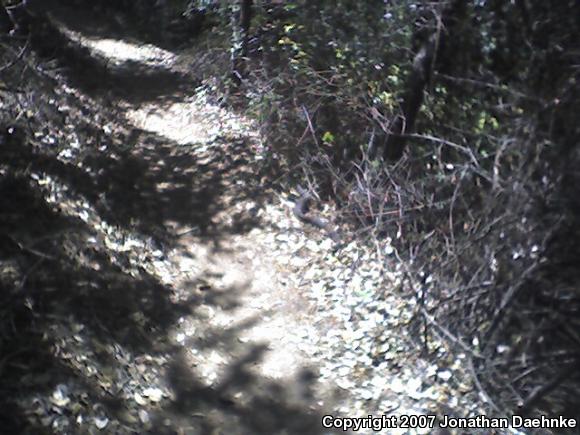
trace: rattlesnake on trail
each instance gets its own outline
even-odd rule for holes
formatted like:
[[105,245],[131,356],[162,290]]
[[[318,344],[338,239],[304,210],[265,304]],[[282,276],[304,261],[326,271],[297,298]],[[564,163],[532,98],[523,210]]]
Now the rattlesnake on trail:
[[301,221],[316,227],[326,232],[326,234],[336,243],[341,243],[341,238],[338,232],[332,229],[330,223],[316,216],[313,216],[308,214],[314,195],[309,191],[298,186],[298,190],[301,196],[297,200],[292,210],[294,215]]

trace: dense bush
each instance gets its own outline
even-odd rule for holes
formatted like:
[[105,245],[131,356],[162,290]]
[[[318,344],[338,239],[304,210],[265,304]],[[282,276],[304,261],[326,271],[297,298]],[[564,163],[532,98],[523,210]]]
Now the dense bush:
[[250,31],[247,72],[241,86],[247,107],[259,121],[273,155],[280,155],[322,194],[334,198],[341,207],[341,218],[373,237],[392,237],[413,263],[409,283],[420,303],[416,323],[423,328],[422,340],[428,350],[431,334],[439,335],[469,355],[477,384],[497,412],[565,414],[577,417],[579,342],[576,332],[580,298],[578,291],[578,199],[573,187],[578,180],[578,101],[578,4],[572,1],[460,2],[362,2],[344,1],[261,2],[254,6],[254,21]]

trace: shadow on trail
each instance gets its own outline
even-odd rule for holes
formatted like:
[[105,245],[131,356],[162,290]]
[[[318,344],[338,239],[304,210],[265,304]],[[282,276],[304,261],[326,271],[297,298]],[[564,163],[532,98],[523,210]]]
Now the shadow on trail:
[[110,5],[115,10],[106,10],[106,6],[99,1],[91,2],[91,4],[75,4],[75,0],[60,0],[59,4],[52,4],[49,9],[52,16],[61,21],[65,22],[70,29],[81,33],[87,37],[102,38],[129,39],[143,43],[149,42],[142,39],[142,33],[137,26],[133,24],[129,17],[116,8],[122,9],[123,5],[119,1],[115,9],[115,4]]
[[[162,7],[157,11],[150,9],[148,14],[144,15],[145,9],[140,2],[94,1],[87,5],[74,0],[61,0],[56,4],[52,4],[44,9],[50,9],[53,16],[66,23],[69,28],[91,38],[111,38],[128,40],[138,44],[153,44],[160,47],[170,49],[192,42],[205,28],[209,28],[212,24],[207,22],[204,7],[191,10],[187,13],[174,16],[170,22],[159,17],[155,12],[163,15],[163,7],[162,2],[156,2]],[[53,3],[56,0],[39,0]]]
[[[7,433],[54,433],[87,429],[74,423],[81,416],[88,420],[103,415],[110,419],[108,430],[117,433],[176,433],[207,434],[209,429],[231,427],[231,434],[271,434],[286,428],[291,433],[317,433],[319,418],[302,402],[291,404],[292,392],[296,387],[257,378],[249,369],[266,351],[264,345],[241,344],[238,335],[253,324],[247,322],[227,330],[205,331],[202,335],[193,337],[189,347],[203,342],[205,347],[237,356],[228,364],[220,381],[212,387],[188,364],[184,354],[168,337],[183,315],[195,315],[200,304],[225,303],[221,298],[206,297],[175,301],[175,291],[144,271],[138,276],[129,275],[118,266],[104,244],[87,242],[95,237],[94,230],[77,218],[63,216],[45,202],[24,177],[4,177],[0,184],[0,217],[2,224],[0,251],[1,318],[0,323],[1,420]],[[131,397],[158,382],[164,372],[167,376],[166,384],[174,398],[163,400],[161,408],[153,404],[138,406]],[[223,289],[229,296],[225,310],[243,294],[244,288]],[[151,422],[146,424],[138,420],[138,412],[144,410],[151,414]],[[312,378],[297,380],[303,391],[310,390]],[[72,416],[65,399],[77,404]]]
[[[178,228],[191,229],[193,233],[219,244],[219,239],[229,234],[243,233],[261,224],[257,212],[264,200],[263,191],[255,174],[243,166],[249,159],[248,147],[244,141],[219,142],[212,145],[209,156],[200,161],[194,152],[195,145],[180,145],[154,134],[144,132],[140,137],[141,145],[133,151],[114,151],[120,144],[104,151],[88,149],[82,163],[82,169],[77,165],[64,162],[52,156],[38,152],[32,147],[17,144],[4,146],[3,153],[14,169],[44,173],[65,184],[70,191],[81,195],[91,203],[104,221],[138,232],[170,247],[175,243]],[[83,125],[84,131],[79,131],[79,135],[89,140],[100,132],[90,125]],[[236,205],[249,199],[256,204],[252,210],[237,210]],[[230,224],[225,224],[216,219],[216,214],[225,212],[230,214]]]
[[[24,166],[55,176],[91,202],[102,218],[110,222],[155,238],[164,243],[172,243],[175,228],[185,227],[204,237],[216,239],[226,234],[245,232],[260,224],[257,213],[262,204],[264,187],[260,185],[260,175],[245,167],[252,157],[247,138],[219,139],[208,145],[210,150],[200,155],[194,136],[190,144],[179,144],[169,138],[131,126],[126,121],[125,114],[115,106],[109,106],[100,123],[90,122],[76,115],[63,121],[76,124],[75,133],[83,142],[82,171],[76,162],[70,164],[46,155],[37,155],[29,148],[18,149],[16,158]],[[160,105],[184,97],[178,93],[183,85],[187,85],[190,96],[195,82],[189,77],[177,77],[175,72],[133,62],[127,62],[120,67],[107,65],[107,59],[95,56],[87,49],[71,42],[65,35],[53,26],[48,26],[40,48],[41,52],[56,54],[58,61],[64,68],[68,80],[90,95],[114,95],[116,99],[131,103],[155,100]],[[252,199],[256,206],[247,212],[236,210],[236,204]],[[230,214],[230,227],[217,223],[215,216],[221,212]],[[74,94],[66,95],[70,106],[82,107],[84,103]],[[102,132],[105,124],[113,125],[113,133],[108,135]],[[64,122],[53,117],[46,122]]]
[[[140,357],[171,352],[172,347],[167,338],[168,329],[182,316],[194,308],[190,301],[172,302],[172,289],[161,284],[152,276],[144,272],[137,276],[130,275],[113,262],[103,243],[90,243],[95,237],[94,230],[76,217],[65,217],[49,206],[24,177],[2,177],[0,188],[0,204],[2,227],[0,248],[2,314],[0,324],[1,384],[3,403],[2,410],[19,408],[21,412],[3,415],[8,424],[8,433],[39,433],[54,424],[53,430],[66,423],[50,399],[59,385],[65,385],[71,397],[84,394],[89,403],[110,403],[116,386],[107,391],[101,378],[89,375],[118,371],[110,380],[122,384],[124,377],[131,377],[125,364]],[[25,422],[24,415],[29,419],[36,413],[44,420],[32,431]],[[38,411],[16,402],[24,396],[32,400]],[[90,415],[91,409],[81,409],[81,414]]]
[[[58,62],[60,72],[67,77],[69,83],[89,96],[110,99],[121,99],[133,104],[162,99],[177,99],[176,94],[195,89],[201,82],[191,74],[173,70],[161,62],[155,65],[146,63],[147,59],[139,60],[129,58],[124,60],[112,60],[80,43],[79,38],[86,38],[86,34],[73,32],[69,27],[76,17],[65,12],[67,9],[59,8],[53,10],[50,16],[37,24],[41,31],[31,35],[32,45],[35,51],[47,61]],[[138,50],[140,41],[130,42],[115,34],[106,34],[106,27],[100,35],[110,43],[117,43],[115,50]],[[86,16],[88,11],[78,10],[79,16]],[[100,38],[90,38],[86,41],[98,42]],[[54,16],[61,17],[64,21],[56,20]],[[172,52],[164,52],[170,57]]]
[[[5,433],[91,433],[104,424],[103,433],[200,434],[221,433],[249,435],[284,433],[323,434],[312,394],[315,374],[306,369],[290,381],[275,381],[258,376],[252,369],[268,351],[264,344],[243,342],[240,335],[261,319],[225,328],[208,328],[191,337],[185,348],[177,345],[172,337],[184,316],[203,319],[203,306],[229,311],[240,305],[246,288],[196,289],[185,295],[145,269],[152,259],[135,264],[134,253],[123,248],[122,236],[107,233],[91,213],[125,234],[143,235],[161,242],[159,261],[177,244],[176,229],[183,227],[199,228],[199,236],[217,245],[224,235],[247,231],[261,223],[254,212],[236,211],[235,205],[251,199],[258,210],[263,200],[260,176],[246,166],[250,158],[247,141],[223,139],[209,145],[206,154],[195,153],[195,145],[181,145],[151,133],[127,129],[115,108],[100,115],[100,122],[90,122],[88,115],[99,107],[90,107],[82,95],[71,95],[27,82],[30,93],[43,89],[37,111],[51,114],[50,100],[65,101],[73,108],[65,117],[43,116],[31,120],[27,126],[15,125],[16,133],[8,135],[4,118],[0,117],[0,393],[0,422]],[[83,60],[57,55],[73,83],[94,66],[93,91],[102,94],[120,76],[99,67],[87,51]],[[59,148],[32,142],[33,132],[63,130],[72,124],[81,145],[78,156],[68,162],[58,157]],[[213,384],[192,363],[187,352],[197,349],[226,353],[230,358]],[[89,212],[71,203],[48,203],[37,181],[39,173],[58,185],[64,199],[84,198],[94,210]],[[127,98],[147,100],[178,88],[160,87],[149,93],[126,87]],[[139,83],[129,69],[120,83]],[[114,124],[114,134],[102,135],[104,123]],[[229,223],[220,223],[219,213],[229,213]],[[201,272],[200,282],[210,280],[209,272]],[[165,391],[161,396],[153,397],[146,390]],[[54,133],[60,142],[69,138]],[[57,39],[49,42],[58,45],[63,41]]]
[[[204,237],[218,239],[225,235],[238,232],[242,229],[250,229],[260,223],[254,215],[237,216],[230,227],[225,227],[216,220],[215,216],[242,201],[250,199],[261,201],[261,194],[258,187],[244,182],[246,189],[236,188],[235,181],[244,177],[236,171],[236,165],[246,151],[244,144],[230,144],[216,145],[212,151],[216,158],[211,161],[199,161],[190,146],[181,146],[147,133],[146,143],[137,151],[113,161],[100,156],[91,163],[99,173],[97,183],[102,200],[98,205],[100,212],[126,227],[132,226],[140,232],[154,237],[165,243],[170,243],[176,227],[191,228],[195,233]],[[229,165],[226,153],[231,153],[237,156]]]
[[[190,415],[198,415],[197,431],[191,433],[209,434],[214,433],[269,435],[281,433],[313,435],[333,432],[322,430],[320,414],[313,410],[315,406],[311,391],[314,386],[314,374],[306,368],[287,385],[276,381],[260,379],[250,370],[252,365],[260,361],[266,351],[266,347],[259,345],[245,346],[246,353],[229,366],[223,380],[212,389],[204,388],[195,377],[182,355],[175,359],[169,370],[169,380],[177,394],[174,402],[167,410],[173,417],[172,421],[178,424],[173,428],[193,429]],[[208,418],[199,418],[202,414]]]

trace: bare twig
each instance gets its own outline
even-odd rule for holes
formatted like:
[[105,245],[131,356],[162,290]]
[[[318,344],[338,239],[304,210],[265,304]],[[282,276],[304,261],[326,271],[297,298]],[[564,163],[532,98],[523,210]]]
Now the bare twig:
[[501,414],[500,409],[491,398],[487,392],[483,387],[480,381],[477,373],[473,364],[472,358],[469,358],[468,361],[470,370],[472,374],[472,377],[477,388],[480,393],[495,411],[499,414]]
[[[4,64],[1,68],[0,66],[0,72],[1,72],[10,68],[16,64],[23,56],[25,52],[29,45],[30,38],[28,38],[26,42],[19,52],[16,55],[14,59],[5,65]],[[3,43],[2,42],[1,46],[12,51],[12,49],[5,44]]]
[[464,343],[461,339],[457,337],[439,323],[424,309],[421,309],[422,314],[427,321],[438,329],[447,339],[456,344],[463,350],[467,353],[471,355],[476,358],[483,358],[481,354],[470,347]]
[[521,414],[525,414],[529,412],[532,407],[540,400],[545,396],[555,389],[563,382],[568,379],[571,375],[577,371],[577,364],[573,364],[568,366],[565,370],[561,371],[559,375],[554,378],[549,382],[541,386],[536,388],[524,401],[522,405],[519,410]]
[[308,125],[308,127],[312,135],[314,141],[317,147],[319,147],[319,144],[311,119],[307,109],[304,105],[302,105],[302,109],[305,115]]
[[449,146],[462,152],[467,155],[475,166],[479,168],[479,163],[472,150],[466,147],[447,140],[435,137],[430,135],[420,134],[407,134],[408,137],[422,139],[427,140]]

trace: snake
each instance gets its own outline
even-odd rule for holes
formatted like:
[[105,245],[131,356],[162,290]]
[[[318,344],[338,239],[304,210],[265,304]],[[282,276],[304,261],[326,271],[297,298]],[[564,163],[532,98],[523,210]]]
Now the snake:
[[299,187],[298,189],[300,196],[296,202],[292,210],[294,215],[302,222],[309,224],[323,231],[336,243],[340,243],[341,238],[337,231],[332,229],[330,223],[320,217],[309,214],[310,206],[315,196],[309,191]]

